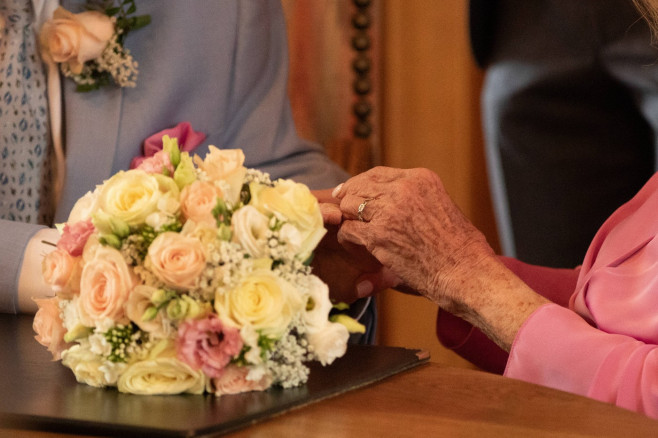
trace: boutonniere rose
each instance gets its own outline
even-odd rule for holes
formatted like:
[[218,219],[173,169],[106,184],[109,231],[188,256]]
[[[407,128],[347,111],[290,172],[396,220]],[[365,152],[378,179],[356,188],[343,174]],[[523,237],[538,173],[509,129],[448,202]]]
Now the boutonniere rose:
[[90,11],[74,14],[60,7],[54,13],[53,18],[45,23],[40,34],[40,39],[44,56],[57,63],[65,64],[62,68],[67,68],[74,74],[81,74],[84,63],[99,57],[103,52],[114,32],[114,24],[109,16],[96,11]]
[[146,15],[134,17],[128,17],[137,10],[133,0],[119,2],[119,6],[110,6],[102,10],[90,10],[75,14],[61,7],[56,9],[51,19],[45,22],[40,31],[39,38],[41,54],[45,62],[58,64],[63,74],[74,79],[78,86],[77,91],[90,91],[113,82],[122,87],[135,87],[138,73],[137,65],[130,53],[124,46],[124,40],[128,32],[147,25],[150,21],[150,16]]

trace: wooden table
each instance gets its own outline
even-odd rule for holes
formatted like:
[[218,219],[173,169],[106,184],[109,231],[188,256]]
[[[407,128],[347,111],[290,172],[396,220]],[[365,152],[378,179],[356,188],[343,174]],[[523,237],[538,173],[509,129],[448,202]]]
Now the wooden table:
[[[422,437],[426,436],[495,437],[530,437],[553,436],[586,437],[658,437],[658,422],[641,415],[583,397],[482,372],[464,369],[443,367],[435,363],[429,363],[388,378],[378,383],[300,408],[243,429],[227,436],[234,437]],[[43,432],[0,429],[0,435],[20,438],[31,437],[70,437],[70,435]]]

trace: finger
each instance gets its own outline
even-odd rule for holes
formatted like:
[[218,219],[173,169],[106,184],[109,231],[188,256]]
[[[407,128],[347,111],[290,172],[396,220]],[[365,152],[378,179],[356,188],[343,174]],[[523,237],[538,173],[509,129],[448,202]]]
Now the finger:
[[332,203],[337,204],[338,202],[336,198],[332,196],[332,190],[334,189],[324,189],[320,190],[312,190],[311,192],[317,199],[320,203]]
[[320,209],[325,225],[339,225],[342,220],[342,213],[338,205],[333,203],[320,203]]
[[404,176],[405,170],[383,167],[379,166],[357,175],[349,179],[344,183],[336,187],[332,193],[335,198],[340,199],[349,194],[359,196],[366,198],[376,198],[382,193],[386,192],[390,183]]
[[367,223],[351,220],[344,222],[338,231],[337,236],[338,243],[345,246],[354,245],[364,246],[369,251],[369,244]]
[[372,273],[365,273],[358,277],[356,281],[356,293],[359,298],[363,298],[380,292],[386,289],[394,288],[400,284],[401,280],[391,271],[383,267],[380,271]]
[[345,219],[367,222],[371,221],[376,210],[376,199],[370,198],[365,198],[358,196],[347,195],[341,200],[340,207],[342,214]]

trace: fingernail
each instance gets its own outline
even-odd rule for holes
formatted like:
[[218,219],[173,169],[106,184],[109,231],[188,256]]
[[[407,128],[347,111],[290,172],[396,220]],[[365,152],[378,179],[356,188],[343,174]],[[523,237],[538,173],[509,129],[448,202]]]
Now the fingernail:
[[332,192],[332,197],[336,198],[340,192],[343,186],[343,183],[342,183],[335,187],[335,188]]
[[366,280],[359,283],[358,283],[356,288],[358,297],[361,298],[369,296],[372,293],[373,289],[373,284],[369,281]]

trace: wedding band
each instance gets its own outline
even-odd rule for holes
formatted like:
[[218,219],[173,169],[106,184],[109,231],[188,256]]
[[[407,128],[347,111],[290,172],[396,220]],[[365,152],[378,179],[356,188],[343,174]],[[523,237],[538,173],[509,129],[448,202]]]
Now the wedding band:
[[365,199],[359,206],[357,212],[357,216],[359,221],[364,222],[364,220],[362,216],[362,214],[365,209],[367,204],[371,199]]

